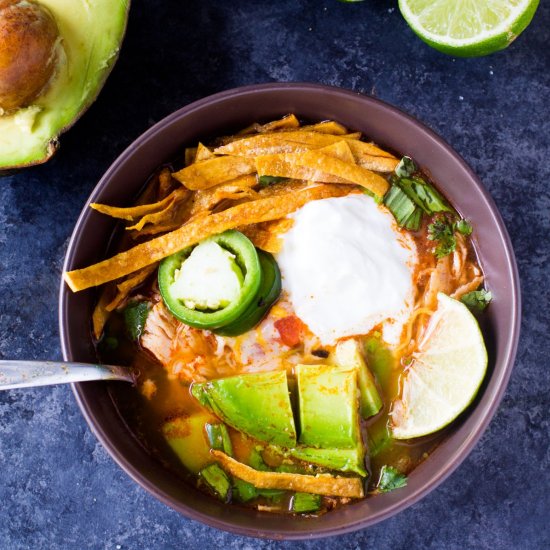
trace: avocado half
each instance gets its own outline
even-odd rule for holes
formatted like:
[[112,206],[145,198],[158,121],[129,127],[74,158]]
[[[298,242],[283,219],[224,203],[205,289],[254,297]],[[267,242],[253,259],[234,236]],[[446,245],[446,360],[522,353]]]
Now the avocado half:
[[48,9],[55,19],[61,36],[59,62],[54,75],[45,91],[28,106],[8,115],[0,115],[0,171],[45,163],[57,151],[59,135],[72,126],[97,97],[117,58],[125,32],[130,0],[39,0]]

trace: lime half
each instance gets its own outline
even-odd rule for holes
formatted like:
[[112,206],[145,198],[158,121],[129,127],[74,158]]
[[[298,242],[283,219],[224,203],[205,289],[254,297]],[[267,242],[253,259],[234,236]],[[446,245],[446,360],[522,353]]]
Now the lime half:
[[534,15],[540,0],[399,0],[400,11],[411,28],[421,39],[434,48],[451,55],[469,57],[486,55],[505,48],[526,28]]
[[465,305],[439,292],[438,297],[438,308],[431,318],[422,341],[413,356],[411,363],[402,376],[400,397],[394,401],[392,409],[392,432],[396,439],[408,439],[423,436],[439,430],[454,420],[473,400],[486,373],[488,359],[485,344],[477,321]]

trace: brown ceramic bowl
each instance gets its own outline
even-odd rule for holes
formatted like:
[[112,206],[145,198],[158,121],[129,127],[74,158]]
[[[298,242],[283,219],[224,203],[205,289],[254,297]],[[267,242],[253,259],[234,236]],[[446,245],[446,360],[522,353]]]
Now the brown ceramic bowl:
[[[473,172],[453,149],[424,125],[395,108],[375,99],[340,89],[308,84],[269,84],[240,88],[214,95],[180,109],[157,124],[139,138],[115,161],[94,190],[88,202],[130,204],[147,178],[158,165],[182,154],[184,146],[233,131],[255,121],[266,121],[292,112],[308,120],[334,119],[353,129],[359,130],[382,146],[413,157],[433,179],[463,216],[470,219],[475,229],[474,242],[494,300],[484,316],[484,331],[490,356],[487,377],[474,404],[455,424],[449,435],[430,457],[412,472],[406,488],[343,507],[317,518],[285,517],[222,504],[183,482],[148,453],[127,427],[116,406],[116,392],[123,391],[120,383],[84,383],[73,386],[76,398],[92,430],[117,463],[137,482],[160,500],[186,516],[223,530],[256,537],[292,539],[324,537],[364,528],[391,516],[413,504],[433,489],[455,470],[470,452],[488,425],[504,393],[512,369],[519,336],[520,318],[520,296],[517,269],[509,237],[494,203]],[[94,362],[96,358],[90,331],[90,321],[95,294],[90,290],[74,294],[62,283],[60,294],[60,332],[64,360]],[[65,270],[79,268],[103,259],[115,225],[110,219],[91,210],[87,203],[74,230],[65,261]]]

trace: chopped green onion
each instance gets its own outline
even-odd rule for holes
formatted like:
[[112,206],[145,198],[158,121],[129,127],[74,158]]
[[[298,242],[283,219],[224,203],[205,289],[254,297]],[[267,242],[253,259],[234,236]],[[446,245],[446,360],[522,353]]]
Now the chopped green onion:
[[258,493],[255,487],[251,484],[241,479],[235,478],[233,481],[233,496],[238,500],[242,502],[247,502],[257,497]]
[[262,175],[264,176],[258,176],[258,182],[260,186],[265,187],[266,187],[273,184],[281,182],[287,179],[289,179],[288,178],[276,176]]
[[451,210],[446,204],[442,196],[436,191],[434,187],[429,184],[421,178],[400,178],[398,184],[409,197],[413,201],[427,214],[430,215],[439,212],[447,211],[450,212]]
[[393,185],[385,196],[384,201],[387,208],[391,211],[399,225],[411,230],[418,230],[420,226],[421,212],[415,204],[405,193],[401,188],[396,185]]
[[385,493],[392,491],[396,489],[401,488],[407,485],[407,477],[392,466],[385,465],[381,467],[380,476],[377,488],[380,492]]
[[230,493],[231,485],[229,478],[223,469],[217,464],[212,464],[200,470],[200,476],[211,490],[223,501],[227,501]]
[[296,493],[292,499],[291,510],[296,513],[300,513],[315,512],[320,510],[322,500],[320,496],[315,494],[305,493]]
[[232,443],[227,428],[224,424],[211,424],[207,423],[205,427],[209,443],[212,449],[222,451],[229,456],[233,455]]
[[468,293],[462,296],[461,301],[471,309],[475,311],[483,311],[489,304],[492,300],[492,296],[491,292],[483,289],[482,290],[474,291]]
[[418,169],[414,161],[409,156],[404,156],[397,165],[395,169],[395,174],[399,177],[407,177],[412,175]]

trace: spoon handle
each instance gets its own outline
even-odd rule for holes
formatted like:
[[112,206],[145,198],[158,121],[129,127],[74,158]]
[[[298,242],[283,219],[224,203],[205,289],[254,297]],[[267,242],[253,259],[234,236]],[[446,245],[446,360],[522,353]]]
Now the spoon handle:
[[134,382],[134,376],[129,368],[107,365],[46,361],[0,360],[0,390],[29,387],[34,387],[54,384],[104,380],[116,380]]

